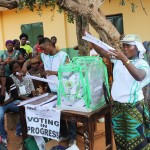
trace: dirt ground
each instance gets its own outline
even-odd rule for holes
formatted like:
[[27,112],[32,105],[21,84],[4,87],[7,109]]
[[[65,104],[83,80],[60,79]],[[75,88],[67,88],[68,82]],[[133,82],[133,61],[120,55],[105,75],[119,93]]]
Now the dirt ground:
[[[105,148],[105,135],[104,131],[105,131],[104,127],[104,123],[97,123],[97,133],[99,133],[97,137],[95,137],[94,142],[94,150],[105,150],[106,146]],[[8,148],[6,149],[11,150],[21,150],[22,146],[22,139],[21,137],[17,137],[15,134],[15,130],[11,131],[7,131],[8,133]],[[54,141],[56,140],[52,140],[46,144],[46,150],[51,150],[52,147],[57,145],[61,145],[67,147],[68,143],[68,141],[59,143],[60,142]],[[77,138],[77,145],[80,150],[84,150],[84,138],[80,135],[78,133]],[[115,147],[114,141],[113,143],[113,150],[116,150]],[[4,149],[0,149],[1,150],[2,150]]]

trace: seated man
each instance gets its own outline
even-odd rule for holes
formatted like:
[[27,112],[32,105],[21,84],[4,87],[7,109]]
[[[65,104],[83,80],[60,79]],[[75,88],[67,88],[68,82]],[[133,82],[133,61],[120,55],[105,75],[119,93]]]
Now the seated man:
[[[10,97],[6,101],[5,98],[5,93],[3,92],[1,93],[0,98],[0,136],[2,137],[2,141],[6,146],[7,144],[7,133],[4,127],[4,116],[7,111],[15,112],[19,112],[19,107],[16,105],[20,103],[20,100],[18,100],[18,93],[15,85],[13,81],[10,77],[0,77],[1,81],[1,91],[5,91],[5,88],[8,93]],[[17,126],[16,131],[16,135],[21,135],[21,127],[20,122]]]

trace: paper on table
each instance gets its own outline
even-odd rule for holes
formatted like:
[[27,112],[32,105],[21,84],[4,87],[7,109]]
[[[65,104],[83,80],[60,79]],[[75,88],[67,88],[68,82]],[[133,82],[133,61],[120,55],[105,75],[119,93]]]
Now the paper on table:
[[43,105],[42,106],[44,109],[55,108],[57,103],[57,100],[54,100],[50,102]]
[[47,101],[43,101],[45,102],[38,104],[41,106],[46,104],[52,101],[57,98],[57,95],[52,96],[50,99],[48,99]]
[[42,81],[43,82],[54,83],[53,80],[51,80],[47,79],[34,76],[27,74],[26,77],[36,80]]
[[58,77],[55,75],[50,75],[46,77],[48,78],[47,79],[51,81],[53,81],[53,83],[48,83],[49,87],[50,87],[51,91],[56,92],[57,92],[58,88]]
[[45,93],[45,94],[32,98],[29,100],[21,102],[18,106],[26,105],[27,104],[35,101],[44,97],[48,96],[48,93]]
[[82,36],[82,40],[83,39],[92,43],[93,43],[107,51],[109,51],[109,53],[115,54],[109,50],[115,50],[115,49],[105,43],[93,36],[86,32],[85,31],[85,36]]

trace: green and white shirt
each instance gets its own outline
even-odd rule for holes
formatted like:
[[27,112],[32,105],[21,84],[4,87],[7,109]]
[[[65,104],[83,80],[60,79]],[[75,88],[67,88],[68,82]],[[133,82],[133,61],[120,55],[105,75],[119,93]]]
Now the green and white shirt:
[[[60,65],[64,65],[66,62],[67,57],[69,58],[67,53],[63,52],[64,51],[59,51],[56,55],[50,56],[52,55],[47,55],[43,53],[41,53],[41,59],[44,65],[44,69],[45,71],[49,70],[50,71],[58,71],[58,70],[60,66]],[[51,76],[47,76],[47,79],[55,81],[54,82],[54,84],[50,83],[48,83],[49,87],[50,87],[51,91],[56,92],[57,92],[58,84],[58,77],[54,75],[49,75]]]
[[[144,78],[142,81],[136,81],[132,76],[127,69],[123,64],[122,61],[118,60],[112,60],[113,64],[114,62],[113,77],[114,79],[111,92],[112,97],[114,101],[117,101],[121,103],[133,103],[141,100],[144,99],[143,92],[141,87],[144,83],[145,82]],[[149,66],[145,60],[141,59],[134,59],[136,60],[132,60],[131,62],[136,68],[144,70],[146,72],[146,76],[147,78],[150,69]]]

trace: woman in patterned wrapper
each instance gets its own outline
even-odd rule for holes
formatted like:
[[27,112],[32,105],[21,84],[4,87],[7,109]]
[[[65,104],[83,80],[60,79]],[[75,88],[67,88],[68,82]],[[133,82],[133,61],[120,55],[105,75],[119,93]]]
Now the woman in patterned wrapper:
[[101,55],[111,60],[112,63],[114,63],[113,74],[113,82],[112,86],[111,93],[113,99],[112,104],[112,121],[116,147],[119,150],[150,150],[150,144],[149,146],[150,138],[150,123],[148,106],[144,101],[144,96],[142,90],[143,87],[150,82],[150,68],[147,62],[143,59],[143,55],[146,51],[141,42],[139,36],[131,34],[128,34],[121,40],[122,44],[122,52],[119,50],[115,50],[105,51],[102,47],[92,44],[93,48]]

